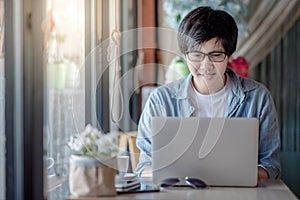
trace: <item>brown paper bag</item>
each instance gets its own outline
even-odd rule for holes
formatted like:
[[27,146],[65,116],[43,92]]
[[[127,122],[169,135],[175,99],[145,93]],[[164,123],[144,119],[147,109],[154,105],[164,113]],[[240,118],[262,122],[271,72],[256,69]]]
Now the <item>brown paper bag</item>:
[[70,160],[69,183],[69,187],[71,195],[75,197],[85,197],[108,196],[115,196],[116,194],[115,186],[116,164],[116,157],[110,160],[100,161],[96,159],[87,157],[80,156],[76,156],[72,155]]

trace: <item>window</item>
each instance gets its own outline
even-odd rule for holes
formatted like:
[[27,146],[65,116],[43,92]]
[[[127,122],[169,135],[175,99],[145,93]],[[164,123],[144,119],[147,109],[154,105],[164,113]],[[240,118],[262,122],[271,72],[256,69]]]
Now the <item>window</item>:
[[46,74],[44,82],[46,86],[44,102],[44,138],[45,166],[46,174],[44,178],[47,182],[47,193],[48,199],[65,199],[69,194],[68,176],[69,172],[69,160],[71,152],[68,146],[68,142],[71,136],[83,130],[86,124],[90,124],[109,130],[108,116],[107,112],[109,108],[108,86],[109,78],[103,75],[103,79],[99,80],[97,75],[102,71],[106,61],[98,54],[101,50],[98,44],[109,36],[109,28],[104,29],[103,27],[108,27],[109,6],[111,2],[106,0],[100,1],[95,0],[91,1],[79,0],[45,0],[46,4],[45,19],[43,24],[45,43],[45,63],[44,67]]
[[[1,123],[5,123],[0,130],[0,195],[0,199],[42,199],[44,194],[47,199],[64,199],[69,195],[68,186],[68,164],[70,152],[67,143],[71,135],[82,130],[88,122],[107,130],[110,130],[109,113],[109,70],[107,70],[108,76],[103,76],[103,80],[98,80],[96,75],[103,71],[103,66],[108,66],[106,56],[95,54],[94,48],[98,48],[96,52],[101,52],[98,45],[109,37],[111,32],[110,23],[114,19],[115,13],[113,1],[107,0],[94,0],[90,1],[80,0],[44,0],[40,1],[24,0],[16,0],[14,1],[5,1],[5,9],[8,14],[5,28],[6,36],[5,41],[7,45],[5,51],[5,99],[3,95],[4,84],[3,65],[1,61],[0,93],[0,111]],[[107,46],[104,46],[103,52],[106,52]],[[5,126],[5,136],[3,128]]]
[[68,179],[70,150],[67,144],[70,136],[83,129],[85,125],[85,92],[84,88],[85,74],[85,49],[85,0],[46,0],[46,16],[43,24],[45,43],[45,63],[44,67],[46,74],[46,78],[44,81],[46,90],[44,104],[44,128],[44,134],[45,164],[47,176],[43,178],[48,180],[47,183],[48,199],[63,199],[68,196]]

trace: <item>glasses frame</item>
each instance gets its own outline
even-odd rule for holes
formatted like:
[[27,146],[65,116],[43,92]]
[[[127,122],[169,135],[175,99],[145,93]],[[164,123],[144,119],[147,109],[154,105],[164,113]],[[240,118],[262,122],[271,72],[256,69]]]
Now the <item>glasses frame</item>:
[[[220,51],[214,51],[209,53],[205,53],[200,51],[186,51],[186,53],[185,53],[188,59],[193,62],[202,62],[205,58],[207,56],[211,62],[218,63],[223,62],[226,58],[228,55],[227,56],[226,52]],[[191,59],[190,58],[189,54],[191,53],[198,53],[204,56],[203,57],[203,58],[199,60],[195,60]],[[217,61],[212,60],[211,56],[215,54],[223,54],[224,56],[225,57],[221,60],[217,60]]]
[[[199,179],[195,178],[183,177],[181,178],[170,178],[162,180],[160,184],[160,187],[165,188],[182,187],[189,186],[194,189],[206,188],[207,186],[207,184],[203,181]],[[178,185],[178,183],[183,183],[185,184]]]

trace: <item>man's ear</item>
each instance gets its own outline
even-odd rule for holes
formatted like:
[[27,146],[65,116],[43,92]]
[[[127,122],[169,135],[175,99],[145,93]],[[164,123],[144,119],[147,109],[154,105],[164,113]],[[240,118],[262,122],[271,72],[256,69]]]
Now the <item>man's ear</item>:
[[230,64],[233,60],[233,58],[231,54],[228,59],[228,61]]

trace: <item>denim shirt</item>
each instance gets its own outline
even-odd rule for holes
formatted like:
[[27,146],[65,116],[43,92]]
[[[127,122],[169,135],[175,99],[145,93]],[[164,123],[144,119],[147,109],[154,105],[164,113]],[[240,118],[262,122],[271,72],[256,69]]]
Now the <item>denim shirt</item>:
[[[228,102],[225,113],[225,117],[249,117],[247,118],[256,117],[259,121],[259,133],[258,166],[263,167],[267,172],[270,179],[279,178],[281,171],[280,160],[279,156],[280,150],[280,136],[277,115],[274,103],[270,93],[266,87],[256,81],[238,76],[231,69],[227,68],[226,72],[229,76],[232,83],[232,98],[227,100]],[[144,169],[144,168],[152,165],[152,161],[151,154],[152,150],[151,145],[150,131],[151,119],[154,116],[164,116],[187,117],[193,116],[196,107],[192,105],[190,89],[192,76],[191,73],[188,77],[157,88],[151,93],[146,103],[140,119],[138,129],[137,146],[140,150],[140,158],[139,163],[136,169],[136,173],[140,176]]]

